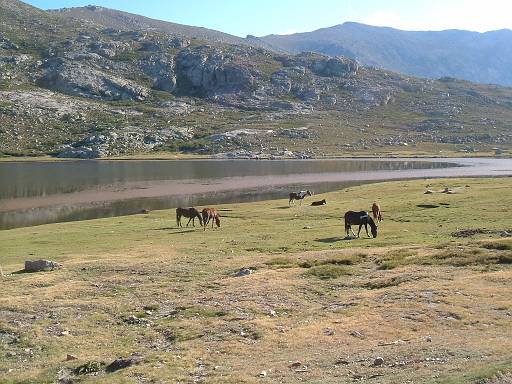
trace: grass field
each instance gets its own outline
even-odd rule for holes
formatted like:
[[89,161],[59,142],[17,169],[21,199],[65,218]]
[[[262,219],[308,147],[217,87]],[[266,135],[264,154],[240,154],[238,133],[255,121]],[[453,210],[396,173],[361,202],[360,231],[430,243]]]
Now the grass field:
[[[100,382],[105,383],[295,383],[300,381],[311,383],[509,383],[512,379],[512,237],[512,178],[401,181],[371,184],[316,196],[309,200],[326,198],[328,204],[318,208],[306,204],[289,208],[287,200],[217,206],[221,211],[221,229],[176,228],[173,209],[138,215],[22,228],[0,232],[0,288],[0,383]],[[381,202],[384,217],[375,240],[365,237],[346,241],[341,216],[348,209],[369,209],[373,200]],[[42,258],[63,263],[62,270],[30,274],[21,272],[24,260]],[[111,361],[139,353],[140,363],[112,372],[104,369]],[[448,186],[455,194],[423,194],[427,188],[438,191]],[[234,274],[245,266],[254,272],[241,277]],[[67,354],[77,357],[68,361]]]

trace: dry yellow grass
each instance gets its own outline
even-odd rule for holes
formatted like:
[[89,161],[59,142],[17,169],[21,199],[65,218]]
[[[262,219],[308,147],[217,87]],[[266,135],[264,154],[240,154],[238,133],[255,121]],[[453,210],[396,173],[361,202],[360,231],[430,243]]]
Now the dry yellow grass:
[[[49,225],[0,232],[5,277],[0,278],[0,383],[47,383],[64,375],[74,382],[129,383],[159,382],[250,383],[274,382],[345,383],[364,381],[379,383],[479,383],[512,371],[512,296],[511,239],[500,237],[501,231],[512,228],[512,218],[502,210],[511,204],[512,178],[428,181],[438,189],[448,182],[460,193],[452,195],[423,196],[425,181],[394,182],[364,186],[327,194],[328,207],[278,209],[284,201],[226,205],[221,230],[175,229],[172,211],[159,211],[145,215]],[[378,196],[386,215],[378,239],[343,241],[340,217],[345,207],[367,205],[366,196]],[[75,374],[70,371],[90,361],[107,363],[139,351],[143,356],[143,363],[108,374],[101,365],[98,373]],[[15,273],[26,258],[52,258],[64,264],[63,270],[38,274]],[[453,230],[482,227],[496,231],[467,238],[451,237]],[[237,278],[233,273],[243,267],[251,267],[255,273]],[[435,209],[417,208],[418,203],[444,203]],[[255,210],[264,214],[244,220],[243,216]],[[67,354],[76,355],[77,360],[66,361]],[[473,216],[463,216],[473,206]],[[379,356],[383,364],[373,366]],[[141,319],[136,325],[130,315]],[[489,220],[499,214],[500,221]]]

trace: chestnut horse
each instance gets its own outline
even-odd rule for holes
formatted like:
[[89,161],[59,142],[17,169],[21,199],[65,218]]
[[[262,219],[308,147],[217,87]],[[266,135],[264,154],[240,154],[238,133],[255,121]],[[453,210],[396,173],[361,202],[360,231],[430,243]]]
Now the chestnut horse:
[[376,202],[374,202],[372,206],[372,211],[374,220],[381,222],[382,220],[382,215],[380,205]]
[[199,220],[200,225],[203,226],[203,221],[201,215],[197,209],[193,207],[185,208],[181,208],[181,207],[176,209],[176,220],[178,227],[182,227],[181,220],[181,216],[185,217],[189,219],[186,225],[187,227],[189,224],[191,220],[193,224],[194,227],[195,225],[195,218],[197,217]]
[[370,217],[368,212],[362,211],[357,212],[351,211],[346,212],[344,217],[345,221],[345,228],[347,236],[350,236],[349,232],[350,230],[355,237],[355,234],[351,227],[352,224],[360,226],[358,232],[357,237],[359,237],[362,225],[364,225],[368,237],[370,237],[367,226],[370,225],[373,238],[377,238],[377,226],[371,216]]
[[308,190],[304,191],[296,192],[291,192],[289,195],[289,205],[296,200],[299,200],[300,204],[302,204],[302,200],[307,196],[312,196],[312,192]]
[[220,228],[220,216],[216,210],[215,208],[205,208],[201,211],[204,225],[204,230],[206,230],[206,227],[210,220],[212,221],[212,229],[214,226],[214,221],[218,228],[219,226]]

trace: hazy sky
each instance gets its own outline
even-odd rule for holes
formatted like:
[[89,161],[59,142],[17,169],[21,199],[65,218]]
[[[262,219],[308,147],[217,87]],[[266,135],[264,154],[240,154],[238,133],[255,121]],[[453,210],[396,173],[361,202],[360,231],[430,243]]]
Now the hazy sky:
[[387,26],[410,30],[466,29],[480,32],[505,28],[512,29],[512,0],[282,0],[101,0],[24,0],[34,6],[45,9],[88,5],[93,4],[139,14],[153,18],[191,25],[207,27],[240,36],[251,34],[258,36],[274,33],[281,34],[309,31],[342,23],[346,21],[356,21],[373,25]]

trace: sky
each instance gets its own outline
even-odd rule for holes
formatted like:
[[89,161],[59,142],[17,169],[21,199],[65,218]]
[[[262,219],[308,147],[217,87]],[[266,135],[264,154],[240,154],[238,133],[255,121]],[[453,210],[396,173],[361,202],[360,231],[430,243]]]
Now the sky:
[[429,30],[462,29],[482,32],[506,28],[512,29],[512,0],[506,0],[186,0],[23,0],[41,9],[52,9],[93,4],[138,14],[157,19],[214,29],[242,37],[251,34],[257,36],[272,34],[286,34],[310,31],[351,21],[380,26],[387,26],[408,30]]

